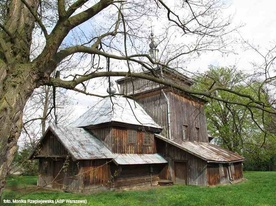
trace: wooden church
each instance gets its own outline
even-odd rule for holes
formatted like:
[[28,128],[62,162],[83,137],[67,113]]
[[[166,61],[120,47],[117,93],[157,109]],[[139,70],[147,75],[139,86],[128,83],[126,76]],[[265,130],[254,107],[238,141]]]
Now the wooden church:
[[[120,87],[120,95],[113,94],[104,98],[82,115],[69,127],[53,125],[48,128],[31,155],[31,159],[39,159],[39,169],[38,186],[57,188],[67,191],[82,192],[91,192],[106,189],[112,189],[133,188],[166,184],[213,185],[229,183],[239,181],[243,178],[243,157],[237,154],[209,143],[204,107],[205,101],[199,98],[172,88],[143,79],[133,78],[124,78],[117,81]],[[170,69],[162,68],[157,68],[154,75],[185,87],[190,87],[193,83],[188,77]],[[152,43],[151,51],[157,48]]]

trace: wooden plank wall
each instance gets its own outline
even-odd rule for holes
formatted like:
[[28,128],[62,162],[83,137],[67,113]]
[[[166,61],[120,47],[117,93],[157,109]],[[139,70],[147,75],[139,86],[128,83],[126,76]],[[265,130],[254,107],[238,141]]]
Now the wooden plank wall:
[[128,80],[124,82],[124,83],[120,85],[120,93],[123,93],[125,95],[132,95],[141,92],[152,90],[152,89],[160,87],[160,84],[158,84],[154,82],[144,79],[134,79],[132,80]]
[[169,163],[167,172],[163,171],[162,171],[161,175],[163,175],[159,178],[163,178],[166,179],[166,177],[170,180],[175,181],[175,170],[174,172],[175,167],[174,163],[177,162],[186,162],[187,168],[187,184],[192,185],[207,185],[207,163],[204,161],[180,149],[161,140],[157,139],[156,140],[157,153],[158,153],[164,157]]
[[220,179],[219,164],[208,164],[208,185],[215,185],[220,184]]
[[240,163],[235,163],[233,164],[234,170],[234,174],[231,175],[233,175],[233,179],[236,180],[243,178],[243,166],[242,162],[238,162]]
[[113,164],[113,167],[117,167],[111,170],[116,171],[116,175],[114,175],[114,187],[117,188],[130,188],[142,186],[146,186],[157,185],[159,180],[159,176],[158,176],[160,172],[165,165],[166,164],[158,164],[154,165],[138,165],[118,166],[114,166]]
[[[208,142],[207,126],[203,103],[192,100],[186,97],[176,94],[172,92],[166,91],[166,94],[169,99],[170,111],[170,122],[172,139],[177,142],[180,142],[184,140],[195,141]],[[139,96],[137,100],[143,107],[146,111],[157,123],[163,127],[162,135],[168,137],[168,111],[167,102],[164,96],[160,90],[159,92],[157,92],[145,95]],[[186,139],[183,139],[184,131],[184,125],[187,126],[187,135]]]
[[[206,119],[204,111],[204,107],[203,103],[197,102],[186,97],[176,94],[172,92],[168,92],[167,97],[168,95],[170,103],[171,119],[171,127],[172,135],[173,139],[177,142],[181,142],[183,140],[193,141],[208,142],[208,138],[207,129]],[[187,127],[187,135],[186,139],[183,139],[184,125]]]
[[[151,133],[147,134],[143,131],[137,131],[136,136],[136,142],[134,143],[129,143],[128,136],[128,132],[131,132],[131,129],[115,128],[112,129],[112,134],[111,139],[112,137],[112,143],[111,147],[113,153],[128,154],[152,154],[156,152],[156,150],[154,142],[154,134]],[[144,139],[146,135],[150,135],[150,144],[144,144]]]
[[52,187],[53,175],[53,164],[51,160],[46,158],[42,158],[40,159],[39,160],[39,168],[38,183],[37,181],[38,186],[43,187]]
[[84,188],[93,185],[104,185],[106,186],[110,180],[110,173],[109,164],[107,164],[106,160],[91,160],[89,161],[81,161],[81,168],[78,175],[83,177],[83,184]]
[[36,155],[47,156],[58,156],[65,157],[68,153],[61,143],[60,142],[53,134],[49,133],[48,134],[41,143],[41,148],[39,148],[35,151],[37,151]]
[[90,132],[97,137],[103,141],[105,141],[109,139],[111,135],[111,127],[109,126],[108,126],[101,128],[89,129]]
[[239,180],[243,178],[243,169],[242,162],[238,162],[240,163],[229,164],[220,164],[218,163],[208,164],[208,185],[213,185],[229,183],[230,181],[234,181]]
[[[149,80],[136,78],[128,79],[127,78],[123,81],[121,81],[117,82],[120,84],[120,93],[124,94],[125,95],[131,95],[139,93],[145,92],[158,88],[162,88],[165,86],[160,84]],[[161,77],[165,79],[169,82],[176,84],[185,88],[189,88],[191,84],[186,81],[182,79],[184,78],[178,75],[174,74],[170,74],[170,72],[164,71],[162,75],[160,69],[159,71],[155,71],[155,75],[160,76],[160,78],[163,74],[163,77]]]
[[161,91],[156,91],[158,92],[151,93],[137,97],[137,102],[141,104],[141,105],[145,110],[153,119],[156,123],[163,127],[163,129],[161,133],[164,136],[168,136],[168,119],[167,108],[168,108],[166,100],[164,96]]

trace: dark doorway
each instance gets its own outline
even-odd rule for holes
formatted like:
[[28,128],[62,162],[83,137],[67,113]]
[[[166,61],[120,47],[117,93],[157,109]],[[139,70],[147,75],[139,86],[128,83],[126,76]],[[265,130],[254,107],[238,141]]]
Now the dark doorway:
[[175,174],[175,183],[186,184],[187,184],[187,163],[185,162],[174,162]]

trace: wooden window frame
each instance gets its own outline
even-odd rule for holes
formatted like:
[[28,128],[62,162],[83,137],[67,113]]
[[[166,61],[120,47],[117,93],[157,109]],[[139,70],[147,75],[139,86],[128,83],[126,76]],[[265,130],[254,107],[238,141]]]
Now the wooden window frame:
[[137,131],[135,130],[128,130],[127,134],[128,138],[128,144],[136,144],[137,142]]
[[152,141],[151,134],[146,132],[143,139],[143,145],[147,145],[147,146],[152,144]]
[[186,124],[183,125],[182,134],[182,140],[185,141],[183,140],[188,140],[188,125]]
[[196,140],[199,141],[200,133],[200,129],[197,125],[196,127]]

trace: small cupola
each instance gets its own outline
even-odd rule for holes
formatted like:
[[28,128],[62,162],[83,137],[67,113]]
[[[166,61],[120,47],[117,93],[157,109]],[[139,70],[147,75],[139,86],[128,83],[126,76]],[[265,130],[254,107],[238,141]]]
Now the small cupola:
[[156,62],[158,59],[158,55],[159,49],[158,51],[157,46],[158,46],[154,39],[154,35],[152,31],[150,37],[150,41],[149,48],[150,46],[149,53],[150,57]]

